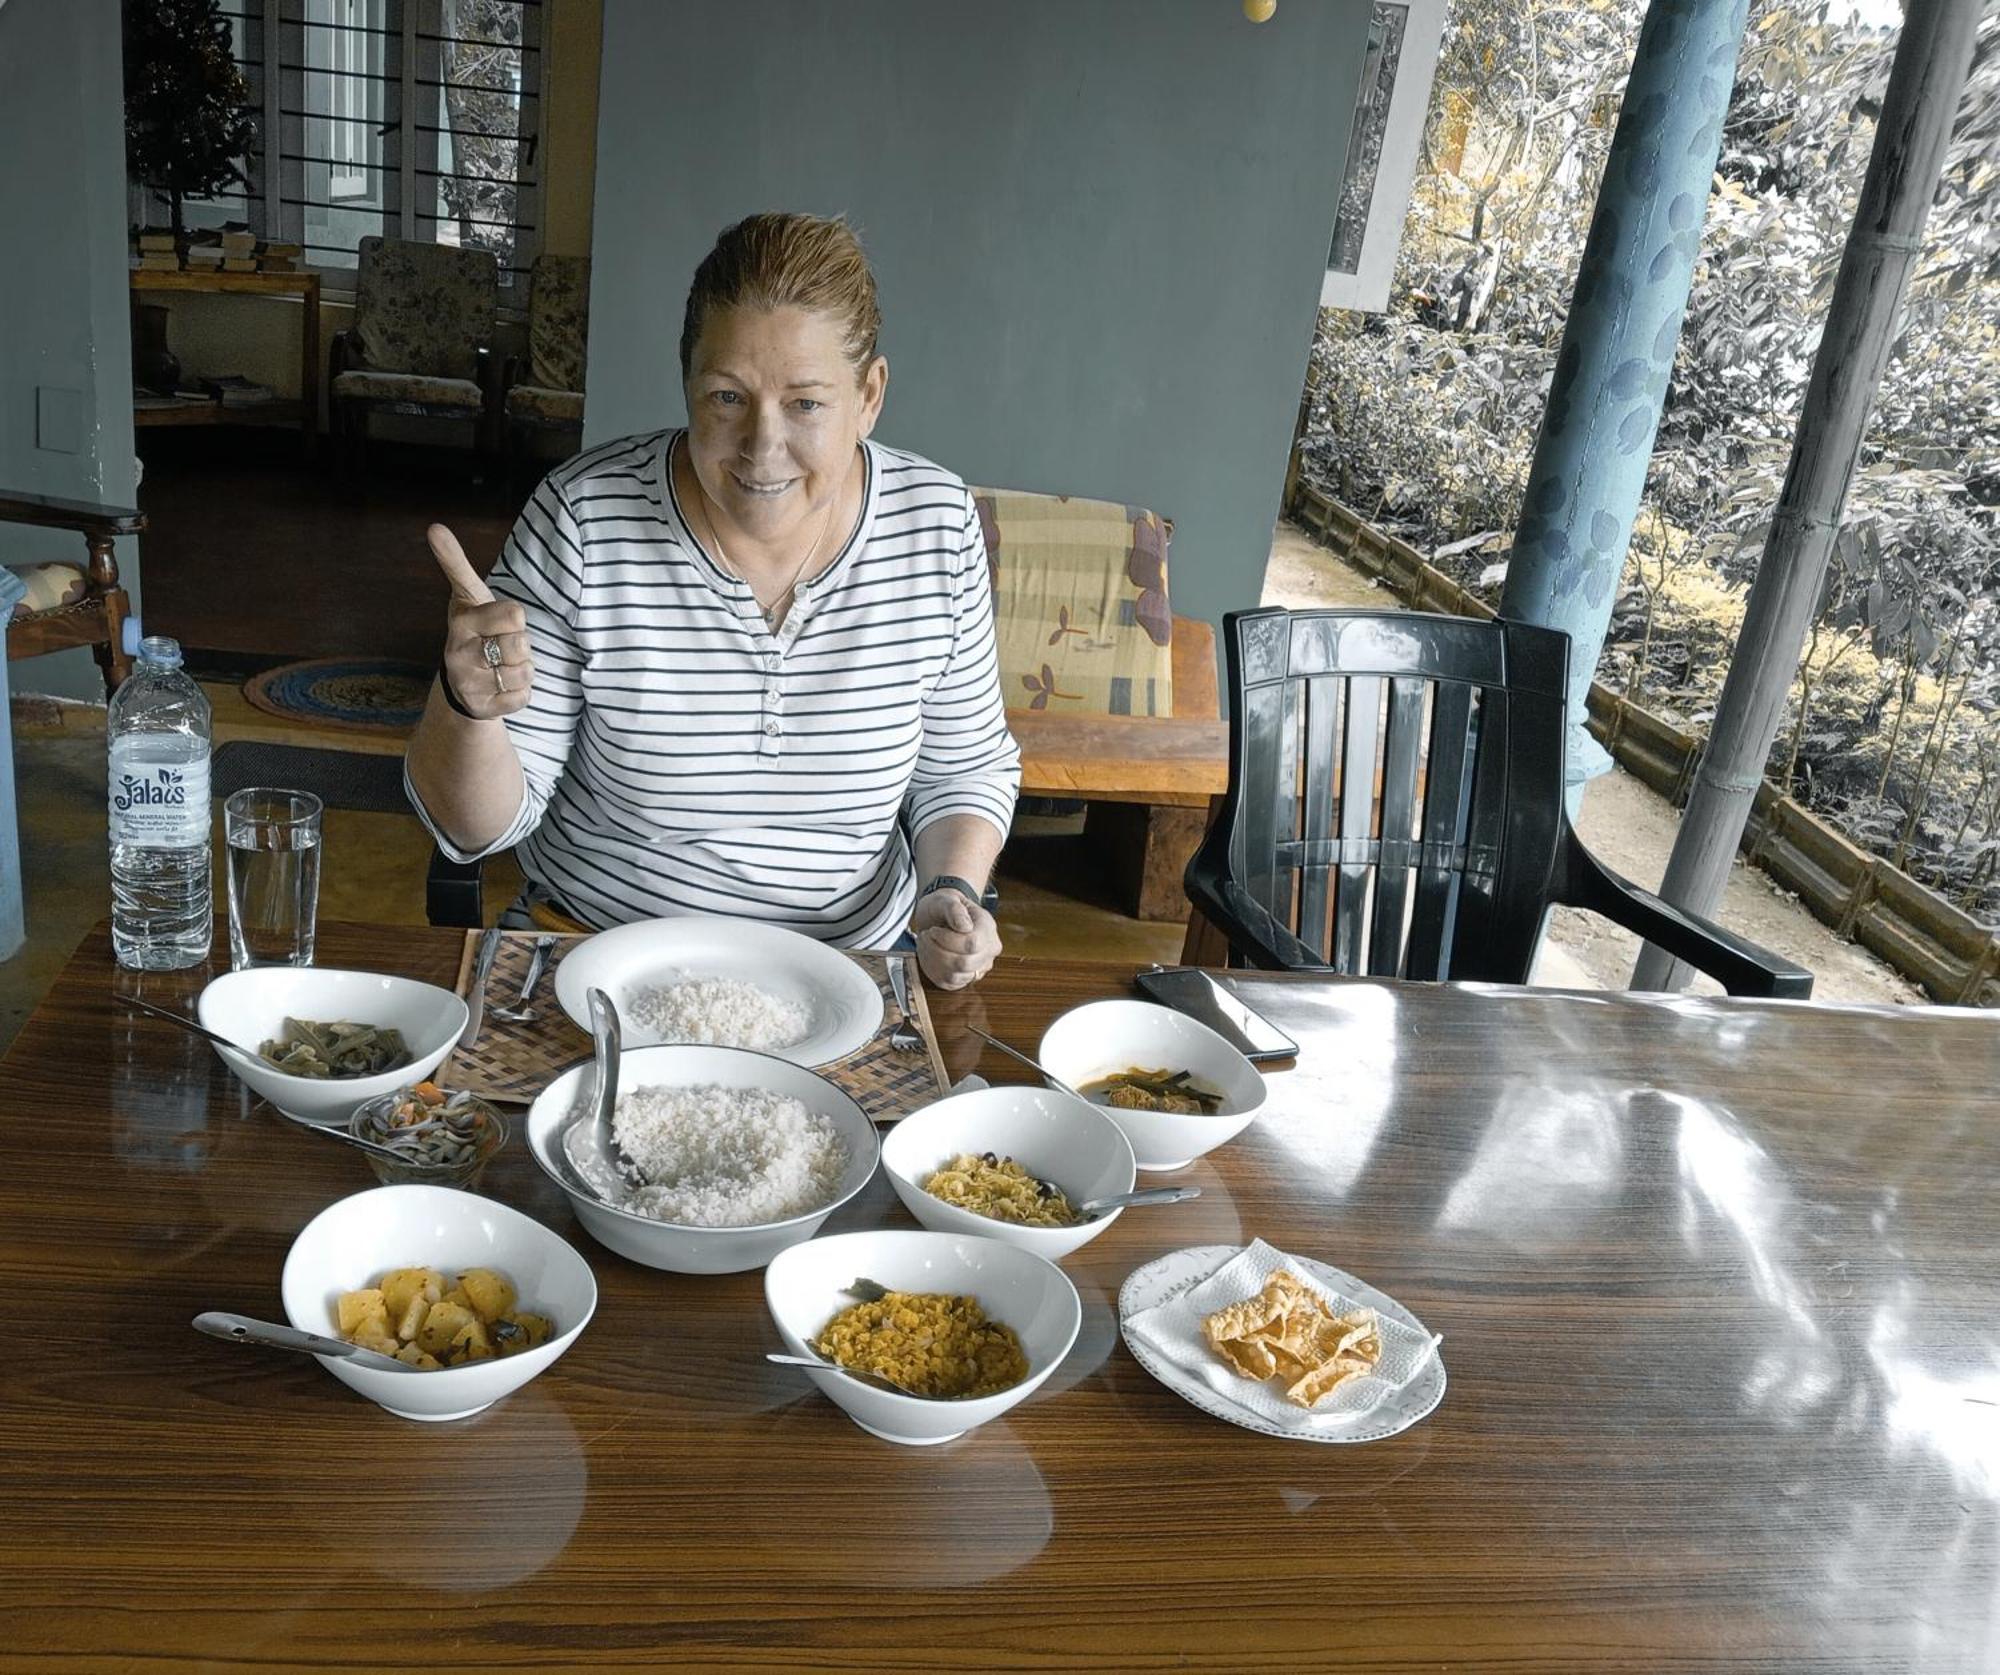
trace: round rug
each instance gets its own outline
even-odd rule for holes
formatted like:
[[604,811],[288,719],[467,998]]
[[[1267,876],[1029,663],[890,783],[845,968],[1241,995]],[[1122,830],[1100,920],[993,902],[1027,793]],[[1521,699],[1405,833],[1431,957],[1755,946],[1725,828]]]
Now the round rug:
[[285,665],[250,678],[243,687],[246,700],[266,713],[323,727],[364,732],[406,734],[414,730],[422,714],[434,672],[426,667],[398,660],[346,657],[317,659]]

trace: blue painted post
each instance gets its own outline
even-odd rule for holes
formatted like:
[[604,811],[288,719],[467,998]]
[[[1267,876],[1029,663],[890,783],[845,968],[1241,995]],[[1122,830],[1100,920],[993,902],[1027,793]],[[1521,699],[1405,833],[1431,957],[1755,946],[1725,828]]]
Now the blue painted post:
[[19,951],[25,941],[25,929],[13,761],[8,671],[4,654],[7,626],[15,605],[25,593],[25,585],[13,571],[0,566],[0,961],[5,961]]
[[1749,0],[1654,0],[1644,19],[1586,244],[1534,456],[1500,607],[1507,618],[1564,629],[1571,637],[1568,774],[1572,812],[1584,781],[1609,769],[1611,759],[1587,733],[1587,703],[1641,496],[1689,292]]

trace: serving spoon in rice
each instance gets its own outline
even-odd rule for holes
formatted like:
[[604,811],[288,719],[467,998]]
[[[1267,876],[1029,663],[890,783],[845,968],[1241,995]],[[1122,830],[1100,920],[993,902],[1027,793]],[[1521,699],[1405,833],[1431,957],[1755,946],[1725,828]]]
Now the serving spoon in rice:
[[610,1203],[597,1183],[607,1173],[614,1174],[633,1190],[647,1185],[646,1175],[617,1140],[614,1123],[623,1033],[615,1004],[604,990],[592,987],[586,994],[591,1019],[596,1071],[591,1097],[576,1110],[558,1137],[555,1149],[585,1190],[603,1202]]

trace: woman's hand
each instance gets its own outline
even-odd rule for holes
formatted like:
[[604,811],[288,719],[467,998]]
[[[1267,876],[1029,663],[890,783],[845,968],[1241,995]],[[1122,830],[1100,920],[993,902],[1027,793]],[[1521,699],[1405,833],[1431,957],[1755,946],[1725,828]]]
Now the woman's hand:
[[910,919],[910,929],[916,941],[918,959],[925,977],[942,989],[958,989],[977,980],[988,971],[1002,948],[995,919],[984,908],[973,904],[957,889],[944,886],[920,898]]
[[496,720],[526,707],[532,691],[533,664],[522,606],[496,600],[471,565],[451,530],[435,523],[426,531],[430,548],[452,591],[442,666],[451,691],[474,720]]

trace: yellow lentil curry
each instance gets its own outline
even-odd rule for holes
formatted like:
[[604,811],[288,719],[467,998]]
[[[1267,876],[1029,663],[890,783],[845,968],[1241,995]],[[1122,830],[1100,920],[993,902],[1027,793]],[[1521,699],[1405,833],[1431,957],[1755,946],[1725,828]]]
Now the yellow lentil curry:
[[1008,1388],[1028,1376],[1028,1362],[1017,1335],[1007,1324],[989,1319],[977,1299],[971,1296],[890,1291],[878,1299],[855,1304],[835,1315],[822,1329],[813,1348],[842,1367],[879,1374],[917,1394],[947,1398],[989,1395]]
[[1064,1191],[1030,1173],[1010,1157],[1001,1158],[988,1153],[959,1155],[924,1179],[922,1189],[939,1200],[978,1215],[1018,1225],[1049,1228],[1072,1227],[1079,1218]]

